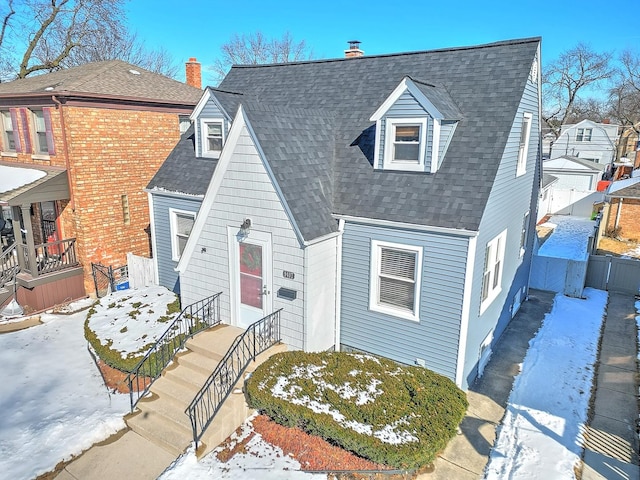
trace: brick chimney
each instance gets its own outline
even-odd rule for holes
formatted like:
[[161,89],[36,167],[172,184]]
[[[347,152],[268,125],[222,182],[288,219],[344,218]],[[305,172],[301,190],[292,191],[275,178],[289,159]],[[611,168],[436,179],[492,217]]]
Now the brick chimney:
[[350,40],[352,41],[348,41],[349,45],[349,49],[348,49],[344,51],[345,55],[345,58],[353,58],[360,57],[364,56],[364,51],[359,48],[361,42],[357,40]]
[[201,77],[201,65],[195,57],[191,57],[185,65],[186,71],[186,83],[191,86],[201,89],[202,88]]

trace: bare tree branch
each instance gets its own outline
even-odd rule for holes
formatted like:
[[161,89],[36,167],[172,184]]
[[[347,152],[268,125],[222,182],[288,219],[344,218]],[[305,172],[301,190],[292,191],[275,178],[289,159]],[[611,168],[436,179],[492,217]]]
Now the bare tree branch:
[[249,65],[271,63],[285,63],[309,59],[313,58],[313,53],[304,41],[296,42],[288,31],[280,38],[266,39],[262,32],[258,31],[250,34],[235,35],[227,42],[221,46],[221,57],[209,68],[214,74],[218,82],[222,80],[232,65]]
[[543,70],[542,82],[545,102],[543,114],[543,118],[550,126],[557,138],[559,134],[561,125],[567,122],[570,117],[575,114],[574,109],[587,88],[600,86],[603,81],[611,78],[614,72],[611,66],[612,52],[600,53],[595,52],[589,47],[580,43],[576,47],[563,53],[560,57],[548,65]]
[[16,12],[13,7],[13,0],[8,0],[8,12],[4,14],[2,22],[2,26],[0,32],[0,48],[2,48],[4,41],[6,30],[10,20],[12,16],[16,14]]

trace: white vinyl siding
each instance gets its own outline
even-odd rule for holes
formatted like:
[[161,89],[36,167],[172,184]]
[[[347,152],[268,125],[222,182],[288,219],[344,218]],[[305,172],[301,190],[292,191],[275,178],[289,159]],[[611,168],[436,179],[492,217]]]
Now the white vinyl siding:
[[170,209],[170,221],[172,250],[172,260],[177,261],[179,260],[183,252],[195,221],[195,213],[191,212]]
[[487,244],[485,255],[485,260],[482,284],[482,295],[481,312],[497,297],[501,290],[501,285],[503,269],[506,237],[507,231],[505,230]]
[[373,240],[371,246],[371,262],[372,268],[371,277],[370,306],[372,310],[416,321],[419,320],[419,295],[420,275],[422,260],[422,249],[418,247],[381,242]]
[[526,171],[526,167],[531,127],[531,121],[532,117],[531,113],[524,113],[522,119],[517,164],[516,176],[523,175]]

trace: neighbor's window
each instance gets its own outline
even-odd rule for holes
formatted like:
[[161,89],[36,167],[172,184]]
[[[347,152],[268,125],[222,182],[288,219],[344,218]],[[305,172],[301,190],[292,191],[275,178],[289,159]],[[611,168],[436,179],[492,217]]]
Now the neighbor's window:
[[387,118],[387,123],[385,139],[386,145],[384,157],[384,168],[400,170],[422,171],[424,167],[426,129],[427,123],[426,119],[409,119]]
[[202,156],[209,157],[218,158],[221,152],[224,142],[224,135],[223,120],[214,120],[202,119],[201,122],[202,148]]
[[172,253],[172,259],[178,261],[182,255],[188,239],[194,224],[196,215],[192,212],[182,211],[170,209],[170,223],[171,231]]
[[485,310],[488,305],[497,297],[501,290],[501,284],[503,269],[505,246],[507,230],[505,230],[487,244],[485,252],[485,261],[482,285],[481,304],[481,312]]
[[2,139],[2,150],[6,152],[16,152],[16,139],[17,131],[14,130],[14,122],[12,119],[11,113],[9,110],[0,112],[1,116],[3,136]]
[[49,147],[48,142],[47,127],[45,122],[45,118],[43,110],[33,110],[35,143],[34,153],[39,154],[49,154]]
[[591,141],[592,133],[592,129],[590,128],[578,128],[577,130],[576,137],[576,141],[581,142],[589,142]]
[[414,246],[389,243],[373,240],[372,245],[370,300],[370,309],[376,311],[416,321],[419,320],[419,300],[420,276],[422,261],[422,248]]
[[526,172],[526,165],[527,161],[529,140],[530,139],[531,121],[532,117],[531,113],[524,113],[522,119],[517,164],[516,176],[520,176]]

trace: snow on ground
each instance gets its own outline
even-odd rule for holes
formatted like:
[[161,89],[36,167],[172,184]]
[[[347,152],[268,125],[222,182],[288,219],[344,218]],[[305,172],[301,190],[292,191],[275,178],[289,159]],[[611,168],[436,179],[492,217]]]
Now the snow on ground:
[[101,299],[99,303],[94,308],[95,312],[91,315],[89,326],[105,344],[107,339],[112,341],[111,348],[120,351],[123,358],[140,351],[142,347],[149,346],[157,340],[167,329],[178,313],[167,314],[167,306],[176,300],[175,294],[164,287],[156,286],[151,286],[143,289],[129,289],[115,292]]
[[546,315],[542,326],[530,345],[521,368],[521,372],[516,378],[508,402],[506,412],[485,472],[485,479],[575,479],[573,470],[581,456],[581,440],[580,433],[586,421],[594,372],[592,367],[596,360],[599,337],[607,300],[607,292],[588,288],[584,290],[585,299],[568,298],[560,294],[556,296],[552,311]]
[[640,245],[635,248],[623,253],[621,258],[640,258]]
[[[198,462],[192,446],[185,455],[180,456],[157,480],[202,480],[214,478],[221,480],[308,480],[326,478],[325,474],[313,474],[300,471],[300,463],[289,456],[284,454],[282,450],[264,441],[260,435],[256,433],[248,442],[242,452],[235,454],[227,463],[221,463],[215,455],[221,450],[220,446]],[[239,442],[246,438],[252,431],[251,418],[243,424],[240,435],[233,434],[232,438],[235,442]]]
[[540,248],[537,255],[574,260],[585,260],[589,257],[587,250],[589,239],[594,233],[595,222],[587,219],[568,216],[553,216],[548,221],[540,226],[548,226],[554,228],[553,232]]
[[87,310],[69,315],[41,314],[42,325],[15,332],[0,335],[0,385],[0,470],[3,479],[31,479],[54,468],[57,463],[79,453],[124,427],[123,415],[129,411],[129,395],[110,394],[104,384],[101,375],[87,349],[83,326]]

